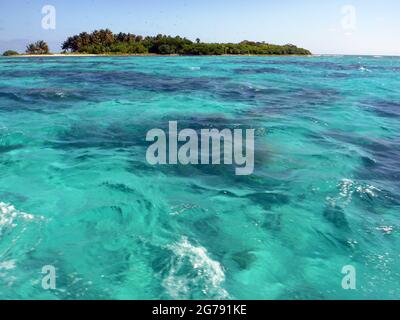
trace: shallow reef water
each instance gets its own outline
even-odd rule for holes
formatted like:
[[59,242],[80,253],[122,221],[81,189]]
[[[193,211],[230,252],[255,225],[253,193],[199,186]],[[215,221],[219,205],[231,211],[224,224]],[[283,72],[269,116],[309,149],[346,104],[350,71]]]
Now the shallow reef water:
[[[390,57],[96,57],[0,58],[0,299],[400,299],[400,120],[400,58]],[[178,121],[180,129],[225,128],[252,128],[256,130],[254,175],[236,177],[231,166],[151,166],[146,161],[146,133],[153,128],[168,128],[168,121]],[[42,266],[53,265],[57,272],[57,290],[46,291],[41,287]],[[342,290],[342,267],[353,265],[357,271],[357,290]]]

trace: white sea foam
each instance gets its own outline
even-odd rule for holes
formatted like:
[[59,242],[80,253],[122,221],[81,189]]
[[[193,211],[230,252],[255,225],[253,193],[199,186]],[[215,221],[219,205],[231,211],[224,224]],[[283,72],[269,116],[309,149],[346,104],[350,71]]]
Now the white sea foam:
[[379,231],[381,231],[388,235],[392,234],[392,233],[394,229],[392,226],[382,226],[377,228],[375,228]]
[[341,183],[340,184],[340,195],[345,198],[351,197],[352,193],[351,188],[352,187],[354,183],[352,180],[348,179],[342,179]]
[[[36,220],[43,220],[44,218],[40,216],[38,217],[31,214],[20,211],[16,209],[13,205],[2,202],[0,202],[0,241],[3,236],[7,234],[20,225],[22,227],[18,233],[13,235],[12,242],[13,243],[17,242],[22,234],[27,230],[26,224],[32,222]],[[14,276],[8,274],[11,270],[15,269],[17,264],[16,260],[0,260],[0,277],[8,286],[12,286],[16,279]],[[4,252],[0,252],[0,259],[3,259]],[[42,240],[39,239],[37,243],[31,247],[33,248]]]
[[371,70],[365,67],[361,66],[359,69],[360,71],[365,72],[371,72]]
[[3,231],[7,228],[15,228],[18,224],[18,220],[30,221],[35,219],[34,215],[19,211],[13,205],[0,202],[0,235],[1,237]]
[[351,204],[354,193],[358,194],[360,198],[364,198],[366,196],[369,198],[374,198],[378,197],[378,194],[381,190],[372,185],[358,183],[350,179],[342,179],[338,186],[340,190],[339,196],[335,198],[329,197],[327,199],[333,207],[338,205],[342,207],[346,207]]
[[170,209],[174,210],[169,214],[173,216],[180,215],[186,212],[187,211],[194,209],[197,206],[190,204],[182,204],[184,205],[174,206]]
[[200,290],[205,297],[211,299],[225,299],[229,297],[228,292],[221,287],[225,280],[225,276],[223,268],[219,262],[214,260],[209,257],[206,249],[200,246],[198,247],[192,245],[184,236],[179,242],[172,245],[168,248],[176,254],[172,260],[172,265],[166,278],[162,283],[171,297],[175,299],[190,299],[191,288],[197,288],[194,290]]
[[59,98],[64,98],[65,97],[65,93],[63,92],[56,92],[56,94],[55,92],[56,96],[61,97]]
[[0,270],[10,270],[15,269],[16,265],[16,264],[15,260],[10,260],[8,261],[0,262]]
[[198,71],[201,70],[201,67],[190,67],[190,70],[194,71]]

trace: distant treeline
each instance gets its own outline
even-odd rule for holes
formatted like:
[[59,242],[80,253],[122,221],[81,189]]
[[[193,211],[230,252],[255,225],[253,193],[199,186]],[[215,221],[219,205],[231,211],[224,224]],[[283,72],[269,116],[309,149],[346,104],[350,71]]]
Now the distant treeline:
[[[41,40],[34,43],[29,44],[26,48],[26,54],[33,55],[40,55],[49,54],[49,48],[48,44],[45,41]],[[16,51],[12,50],[6,50],[2,55],[7,57],[8,56],[16,56],[20,54]]]
[[173,37],[160,34],[154,37],[148,36],[145,37],[128,33],[123,33],[115,34],[109,29],[97,30],[91,33],[84,32],[74,36],[70,37],[63,43],[62,48],[65,52],[69,51],[75,53],[100,54],[158,54],[167,55],[171,54],[186,55],[222,55],[226,54],[239,55],[244,55],[248,54],[255,55],[311,55],[310,51],[289,44],[281,46],[261,42],[243,41],[237,44],[233,43],[203,43],[197,38],[195,43],[188,39],[177,36]]

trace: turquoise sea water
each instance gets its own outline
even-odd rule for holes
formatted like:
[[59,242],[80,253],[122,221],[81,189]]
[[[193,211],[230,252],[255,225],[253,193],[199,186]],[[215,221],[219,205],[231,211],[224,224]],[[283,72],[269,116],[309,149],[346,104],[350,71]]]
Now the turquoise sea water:
[[[164,57],[57,58],[0,58],[0,299],[339,299],[400,298],[400,75],[400,58],[378,57]],[[167,128],[169,120],[178,120],[180,128],[256,128],[256,162],[254,175],[238,177],[231,166],[149,166],[146,161],[146,131],[155,128]],[[343,290],[341,269],[346,265],[355,266],[357,273],[357,291]],[[57,290],[45,291],[42,287],[42,266],[53,265],[57,273]]]

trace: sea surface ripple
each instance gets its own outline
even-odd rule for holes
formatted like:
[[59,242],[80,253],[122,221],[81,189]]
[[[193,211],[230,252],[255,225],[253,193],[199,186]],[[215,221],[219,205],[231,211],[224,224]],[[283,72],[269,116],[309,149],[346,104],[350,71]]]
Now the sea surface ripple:
[[[400,58],[390,57],[162,57],[0,58],[0,299],[400,299]],[[256,161],[254,175],[239,178],[228,166],[149,166],[145,160],[147,130],[166,127],[171,120],[178,120],[180,128],[256,128]],[[342,290],[342,267],[352,264],[358,272],[357,291]],[[57,290],[43,291],[41,269],[51,264],[57,269]]]

